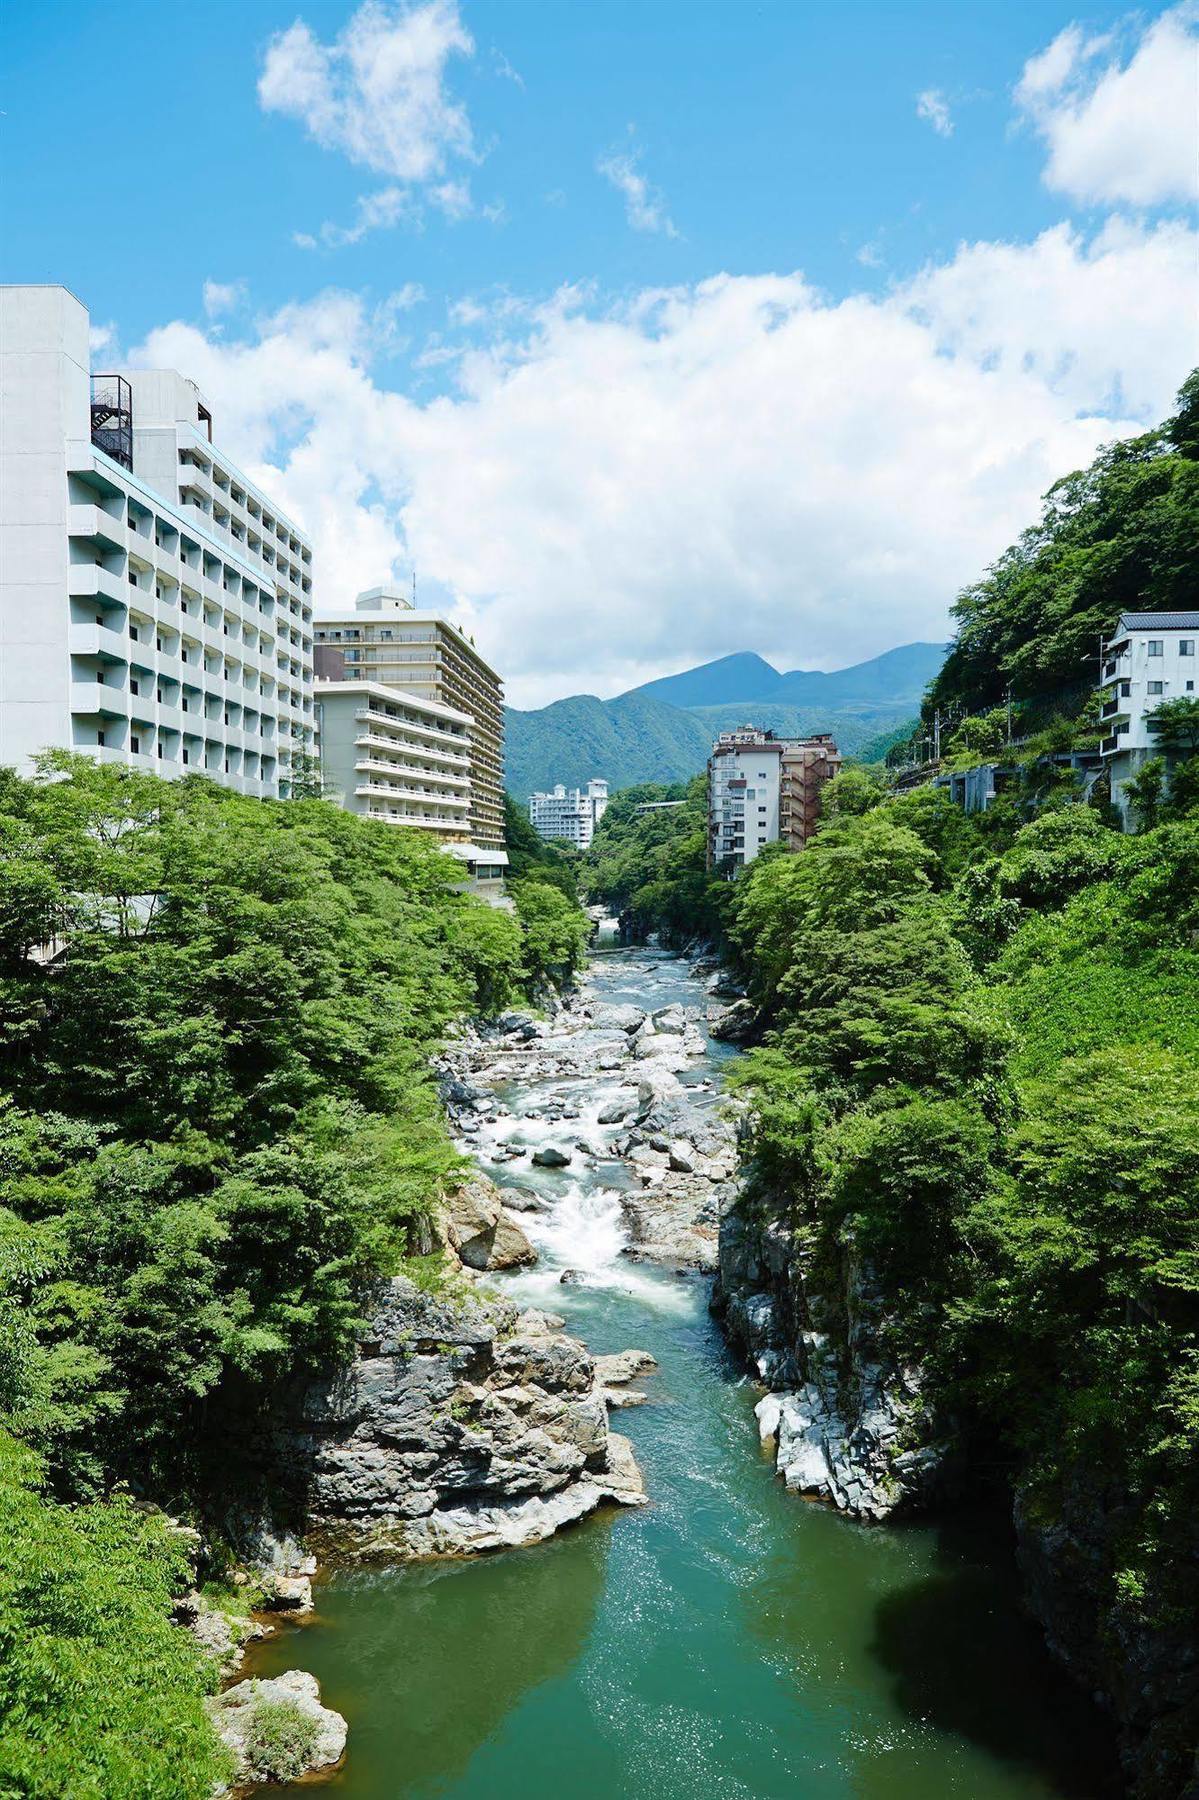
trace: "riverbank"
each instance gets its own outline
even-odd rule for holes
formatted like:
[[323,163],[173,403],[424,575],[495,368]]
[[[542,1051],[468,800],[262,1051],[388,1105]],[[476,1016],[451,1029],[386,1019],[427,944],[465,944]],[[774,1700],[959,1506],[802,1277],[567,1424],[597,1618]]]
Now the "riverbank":
[[[865,1527],[787,1492],[759,1447],[754,1408],[762,1393],[734,1364],[708,1307],[709,1280],[645,1257],[632,1241],[637,1200],[648,1192],[630,1159],[581,1151],[566,1165],[533,1164],[533,1151],[590,1138],[609,1089],[632,1086],[637,1057],[601,1069],[597,1039],[575,1069],[526,1080],[560,1023],[552,1020],[531,1055],[497,1039],[494,1089],[494,1120],[463,1134],[539,1249],[539,1263],[493,1278],[513,1304],[556,1311],[596,1357],[638,1347],[656,1360],[634,1383],[647,1400],[619,1412],[644,1474],[650,1504],[634,1512],[601,1511],[545,1543],[496,1557],[391,1568],[341,1568],[317,1588],[315,1620],[254,1649],[253,1671],[265,1675],[298,1664],[319,1676],[324,1697],[350,1720],[349,1756],[335,1783],[344,1800],[552,1800],[566,1785],[584,1800],[690,1800],[697,1794],[887,1800],[1097,1800],[1113,1762],[1094,1711],[1051,1667],[1036,1630],[1019,1613],[1010,1545],[1002,1520]],[[726,1048],[707,1041],[704,995],[684,963],[649,951],[621,951],[595,956],[582,1004],[655,1012],[681,1005],[702,1045],[675,1073],[685,1102],[715,1119]],[[503,1138],[526,1154],[493,1162]]]

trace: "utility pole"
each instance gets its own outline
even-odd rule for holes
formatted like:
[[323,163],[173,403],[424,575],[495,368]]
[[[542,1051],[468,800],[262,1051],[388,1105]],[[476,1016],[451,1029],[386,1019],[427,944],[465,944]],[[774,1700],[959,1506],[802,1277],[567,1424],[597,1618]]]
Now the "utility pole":
[[933,755],[936,761],[940,761],[941,711],[939,706],[935,709],[934,718]]

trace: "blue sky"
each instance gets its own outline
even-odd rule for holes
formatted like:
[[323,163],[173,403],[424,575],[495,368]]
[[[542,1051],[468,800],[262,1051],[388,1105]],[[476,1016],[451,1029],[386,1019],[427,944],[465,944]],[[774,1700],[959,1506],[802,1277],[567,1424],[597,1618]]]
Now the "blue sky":
[[[953,593],[1029,519],[1047,482],[1105,438],[1160,416],[1194,356],[1194,237],[1187,178],[1196,9],[1029,4],[527,3],[385,5],[14,4],[4,15],[4,279],[65,281],[88,305],[105,356],[178,361],[218,403],[232,452],[270,478],[314,529],[331,598],[418,563],[427,594],[471,623],[527,704],[579,689],[604,692],[710,655],[751,648],[789,665],[835,666],[909,638],[940,634]],[[868,464],[872,494],[837,511],[857,464]],[[871,441],[879,431],[895,438],[890,468]]]

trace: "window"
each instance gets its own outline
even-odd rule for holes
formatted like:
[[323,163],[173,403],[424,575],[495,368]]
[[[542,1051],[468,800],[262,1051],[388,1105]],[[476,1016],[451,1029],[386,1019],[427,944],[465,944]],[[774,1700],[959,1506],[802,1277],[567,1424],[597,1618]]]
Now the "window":
[[105,741],[105,735],[103,729],[97,731],[96,743],[100,747],[104,747]]
[[1195,653],[1195,639],[1179,639],[1179,655],[1182,657],[1194,657]]
[[1120,697],[1125,698],[1130,697],[1131,691],[1131,685],[1130,681],[1120,681],[1119,688]]
[[129,684],[131,693],[136,696],[140,693],[140,685],[138,679],[131,677]]
[[1163,655],[1163,640],[1148,640],[1147,645],[1147,653],[1150,658],[1161,658]]
[[1164,683],[1159,680],[1156,681],[1152,680],[1147,683],[1147,691],[1150,696],[1161,695],[1164,690]]
[[1193,680],[1187,680],[1185,684],[1186,691],[1190,692],[1194,691],[1195,684]]
[[138,735],[132,734],[130,738],[130,745],[131,753],[136,754],[140,754],[140,739]]

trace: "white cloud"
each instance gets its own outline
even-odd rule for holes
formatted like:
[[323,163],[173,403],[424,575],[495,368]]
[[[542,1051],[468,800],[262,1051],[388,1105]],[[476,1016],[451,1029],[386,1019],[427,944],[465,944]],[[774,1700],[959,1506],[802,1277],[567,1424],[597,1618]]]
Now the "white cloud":
[[214,319],[225,313],[232,311],[242,303],[246,292],[246,283],[240,280],[230,283],[220,283],[209,279],[203,283],[203,305],[206,316],[210,319]]
[[673,238],[679,235],[666,210],[664,198],[648,181],[639,166],[639,152],[634,149],[624,151],[611,151],[597,161],[597,169],[623,197],[629,225],[635,230],[661,234]]
[[417,564],[423,595],[453,611],[505,673],[517,705],[578,691],[611,693],[651,675],[747,647],[785,666],[841,666],[910,639],[942,636],[951,599],[1036,516],[1039,497],[1061,473],[1086,464],[1099,444],[1164,416],[1194,353],[1189,315],[1197,237],[1180,223],[1111,223],[1090,238],[1061,226],[1026,244],[973,243],[900,287],[830,302],[796,274],[715,278],[610,304],[575,288],[539,305],[509,297],[459,308],[451,326],[470,335],[441,347],[451,388],[422,402],[386,386],[375,366],[395,319],[344,292],[282,310],[236,343],[178,322],[150,335],[137,357],[186,370],[213,401],[220,440],[315,533],[319,595],[332,602]]
[[946,137],[952,136],[954,125],[946,97],[940,90],[928,89],[921,92],[917,97],[916,106],[917,116],[929,123],[937,134]]
[[[453,0],[426,0],[426,4],[389,6],[378,0],[365,0],[333,42],[323,44],[302,19],[277,35],[268,46],[257,91],[262,108],[296,118],[321,147],[341,152],[353,163],[390,178],[389,186],[359,199],[355,221],[348,226],[325,223],[320,240],[330,246],[357,242],[369,231],[419,216],[421,196],[452,218],[471,211],[469,188],[461,176],[447,173],[452,161],[477,161],[470,121],[464,105],[450,94],[446,84],[446,68],[453,55],[472,57],[476,48]],[[316,248],[312,234],[296,234],[303,248]]]
[[1122,61],[1111,34],[1088,37],[1077,23],[1066,27],[1046,49],[1028,61],[1015,91],[1016,107],[1048,145],[1045,184],[1082,202],[1151,206],[1199,199],[1199,11],[1194,0],[1186,0],[1142,28],[1127,61]]

